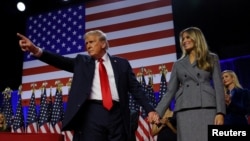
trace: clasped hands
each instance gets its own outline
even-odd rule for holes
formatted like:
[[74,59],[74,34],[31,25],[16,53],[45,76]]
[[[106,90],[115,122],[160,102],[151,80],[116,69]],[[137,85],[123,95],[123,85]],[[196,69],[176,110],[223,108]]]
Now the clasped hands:
[[224,94],[225,98],[225,102],[227,106],[231,103],[231,95],[227,94]]
[[149,123],[158,125],[158,124],[162,123],[160,121],[160,117],[157,112],[153,111],[148,113],[148,118],[147,119]]

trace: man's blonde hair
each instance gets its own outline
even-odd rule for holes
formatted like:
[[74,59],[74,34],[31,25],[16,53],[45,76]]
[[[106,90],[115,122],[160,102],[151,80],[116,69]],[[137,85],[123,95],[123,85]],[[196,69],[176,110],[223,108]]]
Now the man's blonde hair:
[[92,30],[87,32],[86,32],[84,36],[84,40],[89,36],[93,36],[91,35],[95,36],[98,36],[99,37],[99,41],[104,41],[106,44],[106,49],[110,48],[109,47],[109,44],[107,38],[107,36],[103,31],[99,30]]

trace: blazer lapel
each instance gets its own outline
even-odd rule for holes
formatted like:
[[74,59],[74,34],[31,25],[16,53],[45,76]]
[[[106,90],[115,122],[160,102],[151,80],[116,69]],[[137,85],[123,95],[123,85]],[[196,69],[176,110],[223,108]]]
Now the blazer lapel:
[[186,56],[186,57],[182,59],[184,60],[179,63],[184,67],[188,74],[189,72],[190,76],[193,76],[191,77],[198,81],[198,79],[196,73],[195,66],[196,68],[196,63],[195,61],[192,65],[190,62],[188,56]]

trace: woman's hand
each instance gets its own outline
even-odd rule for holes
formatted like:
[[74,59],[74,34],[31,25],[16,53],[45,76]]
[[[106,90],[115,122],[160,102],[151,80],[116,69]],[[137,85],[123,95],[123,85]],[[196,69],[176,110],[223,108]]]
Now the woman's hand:
[[214,124],[217,125],[223,125],[224,123],[224,115],[222,114],[217,114],[215,117]]

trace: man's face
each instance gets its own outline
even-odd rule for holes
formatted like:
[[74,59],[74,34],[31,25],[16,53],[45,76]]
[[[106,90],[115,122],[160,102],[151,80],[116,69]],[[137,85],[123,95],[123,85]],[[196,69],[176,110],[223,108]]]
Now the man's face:
[[105,52],[105,43],[104,41],[100,41],[98,36],[90,35],[85,38],[85,43],[86,49],[88,53],[91,57],[98,58],[102,57]]

